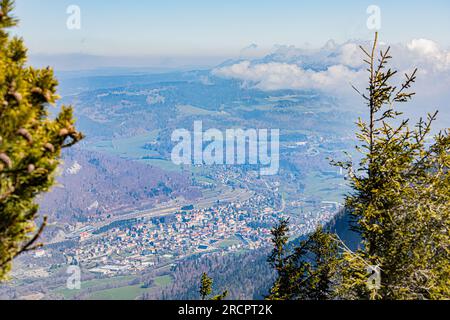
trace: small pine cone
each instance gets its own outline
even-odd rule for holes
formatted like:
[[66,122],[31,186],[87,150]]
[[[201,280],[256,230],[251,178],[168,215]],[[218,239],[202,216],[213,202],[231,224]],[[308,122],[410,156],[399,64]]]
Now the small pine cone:
[[23,97],[22,96],[20,93],[16,92],[12,93],[12,95],[19,104],[21,102]]
[[42,89],[38,87],[35,87],[31,89],[31,93],[37,94],[41,94],[43,93]]
[[65,137],[69,135],[69,130],[65,128],[64,128],[60,130],[59,135],[61,137]]
[[35,165],[31,164],[29,164],[27,169],[28,173],[31,173],[35,171]]
[[50,143],[46,143],[44,146],[45,149],[50,152],[54,153],[55,151],[55,150],[54,146]]
[[46,90],[46,91],[43,95],[46,101],[49,102],[51,101],[52,97],[52,95],[50,91]]
[[32,136],[31,135],[26,129],[22,128],[18,130],[17,133],[19,135],[26,139],[30,144],[33,142]]
[[12,166],[12,162],[10,158],[4,153],[0,153],[0,161],[4,163],[7,167],[7,168],[11,168]]

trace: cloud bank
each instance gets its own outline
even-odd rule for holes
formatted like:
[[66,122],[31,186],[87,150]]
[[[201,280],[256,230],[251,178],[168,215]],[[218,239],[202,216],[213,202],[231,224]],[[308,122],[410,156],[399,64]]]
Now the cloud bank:
[[357,80],[364,75],[359,71],[355,71],[342,64],[330,66],[326,70],[320,71],[315,71],[311,69],[306,69],[296,64],[278,62],[260,63],[254,64],[249,61],[243,61],[233,65],[216,69],[213,72],[214,75],[227,78],[239,79],[244,81],[249,84],[253,84],[257,88],[269,91],[287,89],[311,89],[329,91],[337,91],[344,85]]
[[[354,94],[350,83],[360,88],[365,88],[368,76],[359,45],[370,48],[371,43],[350,42],[339,45],[330,40],[322,49],[313,51],[300,49],[290,46],[278,46],[271,54],[259,59],[247,59],[221,66],[213,70],[212,74],[219,77],[242,80],[245,85],[250,86],[266,91],[286,89],[303,90],[316,90],[341,97],[346,97]],[[435,42],[425,39],[415,39],[407,43],[391,45],[391,66],[399,71],[400,75],[412,71],[416,66],[419,70],[417,84],[415,89],[429,97],[450,97],[450,51],[443,49]],[[381,49],[387,49],[386,44],[381,44]],[[398,77],[399,82],[404,79]]]

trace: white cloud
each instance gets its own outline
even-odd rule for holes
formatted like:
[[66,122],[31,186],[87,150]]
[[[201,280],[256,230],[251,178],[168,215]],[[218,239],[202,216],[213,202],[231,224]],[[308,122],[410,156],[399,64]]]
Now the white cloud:
[[350,67],[357,68],[361,67],[363,64],[363,62],[361,58],[361,50],[357,44],[353,43],[349,43],[342,45],[340,48],[340,53],[339,57],[340,63]]
[[335,92],[345,87],[350,88],[349,82],[357,81],[363,74],[359,71],[355,71],[344,65],[334,65],[329,67],[323,71],[306,70],[296,64],[292,64],[276,62],[254,64],[249,61],[244,61],[233,65],[220,68],[213,70],[213,74],[221,77],[239,79],[254,85],[257,88],[268,91],[286,89],[302,90],[303,89],[312,89]]
[[[359,47],[360,43],[369,49],[371,43],[349,42],[341,45],[327,45],[320,50],[313,51],[300,49],[290,46],[278,46],[274,52],[261,59],[249,59],[212,70],[215,76],[242,80],[248,85],[267,91],[283,89],[312,89],[335,95],[339,97],[346,96],[352,91],[350,83],[360,88],[364,88],[367,80],[366,66],[363,62],[364,56]],[[436,43],[430,40],[422,39],[416,39],[404,44],[399,44],[392,46],[391,51],[392,58],[390,66],[399,71],[398,81],[402,81],[400,75],[411,72],[415,67],[419,68],[417,91],[426,96],[431,94],[447,98],[450,85],[450,52],[443,49]],[[381,44],[382,49],[386,50],[386,44]]]
[[406,45],[407,48],[411,54],[414,62],[422,66],[427,70],[441,72],[450,71],[450,52],[444,50],[440,48],[438,44],[430,40],[424,39],[414,39]]
[[[220,77],[241,80],[244,85],[266,91],[286,89],[301,90],[315,90],[342,100],[340,105],[352,108],[359,108],[363,106],[360,96],[353,91],[351,84],[363,91],[367,86],[368,75],[366,69],[367,65],[363,62],[364,56],[358,45],[370,48],[371,42],[349,42],[338,46],[330,42],[320,50],[301,49],[290,46],[277,46],[274,51],[262,58],[250,58],[214,69],[211,74]],[[415,120],[429,112],[440,110],[439,121],[439,128],[450,127],[450,51],[442,48],[435,42],[425,39],[416,39],[406,43],[393,45],[390,52],[392,57],[389,67],[398,71],[394,85],[398,85],[404,81],[403,75],[418,68],[417,81],[411,89],[417,94],[411,103],[399,105],[400,110],[404,111],[406,116]],[[386,50],[387,45],[381,42],[379,49]]]

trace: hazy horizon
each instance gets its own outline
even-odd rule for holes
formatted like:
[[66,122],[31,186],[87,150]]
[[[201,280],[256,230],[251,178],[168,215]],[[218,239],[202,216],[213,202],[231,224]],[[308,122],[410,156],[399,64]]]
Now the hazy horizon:
[[[298,48],[319,49],[331,39],[340,44],[356,40],[367,41],[373,38],[373,30],[369,30],[366,25],[369,14],[366,9],[375,3],[368,1],[354,1],[338,2],[322,1],[314,2],[285,0],[279,1],[230,1],[223,3],[199,0],[191,1],[171,0],[162,2],[148,1],[127,1],[119,0],[112,2],[79,0],[74,2],[65,0],[44,0],[37,2],[18,0],[14,14],[20,18],[20,25],[13,32],[24,38],[33,63],[42,64],[51,64],[62,70],[91,69],[106,67],[150,67],[177,68],[189,66],[214,66],[230,58],[236,58],[243,55],[260,56],[270,52],[277,46],[294,46]],[[383,0],[374,4],[381,9],[381,37],[384,42],[392,44],[403,43],[416,39],[429,39],[446,49],[450,46],[450,41],[444,31],[450,29],[450,2],[437,0],[433,5],[419,4],[410,5],[405,1],[390,2]],[[74,5],[80,10],[80,28],[71,29],[66,26],[72,11],[67,9]]]

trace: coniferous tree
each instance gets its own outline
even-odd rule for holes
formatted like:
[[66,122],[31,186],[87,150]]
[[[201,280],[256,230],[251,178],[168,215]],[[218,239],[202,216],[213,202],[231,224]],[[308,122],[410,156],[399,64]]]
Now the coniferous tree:
[[[212,290],[213,280],[206,274],[208,273],[203,273],[201,279],[201,283],[199,291],[202,300],[206,300],[212,294]],[[223,300],[228,296],[228,292],[224,291],[223,293],[210,298],[210,300],[214,300],[218,301]]]
[[271,232],[272,236],[272,242],[274,247],[268,261],[272,267],[277,271],[277,279],[274,285],[272,286],[270,294],[268,298],[274,300],[279,300],[288,299],[292,290],[291,280],[290,274],[292,269],[288,257],[288,250],[287,246],[289,239],[288,232],[289,234],[289,220],[282,219],[276,227],[275,226]]
[[[352,227],[360,236],[362,240],[359,251],[353,252],[336,235],[324,234],[319,230],[300,245],[290,257],[286,252],[288,227],[285,222],[273,230],[275,248],[269,260],[278,272],[278,278],[268,298],[275,299],[309,299],[313,298],[360,299],[450,299],[450,140],[448,128],[431,138],[431,126],[438,113],[429,114],[426,120],[421,119],[414,128],[410,128],[408,119],[401,120],[402,113],[396,108],[396,104],[410,101],[415,94],[409,91],[416,78],[417,70],[406,76],[405,81],[398,87],[391,84],[397,72],[387,67],[391,57],[388,49],[377,54],[378,33],[370,52],[361,47],[368,67],[369,83],[365,93],[356,89],[368,106],[368,121],[359,120],[357,137],[361,144],[356,148],[363,156],[357,166],[351,161],[332,163],[347,170],[352,191],[346,198],[346,210],[353,218]],[[314,267],[306,260],[297,265],[299,257],[306,257],[309,251],[324,256],[328,259],[317,259]],[[376,269],[380,271],[379,283],[370,286],[370,271]]]
[[289,229],[287,220],[282,220],[278,226],[272,231],[274,248],[271,255],[268,260],[277,272],[277,278],[271,289],[270,294],[267,298],[271,300],[326,300],[333,299],[334,295],[334,286],[338,261],[338,248],[337,243],[332,234],[325,232],[322,226],[319,226],[314,233],[292,250],[288,249],[288,235]]
[[13,0],[0,0],[0,7],[0,280],[5,279],[10,268],[12,260],[21,253],[33,249],[46,223],[45,218],[37,230],[35,221],[38,209],[35,199],[40,193],[48,191],[54,182],[54,173],[59,164],[62,149],[71,146],[83,137],[75,128],[71,108],[63,106],[60,113],[53,119],[49,117],[48,106],[55,103],[58,97],[56,93],[57,83],[50,68],[36,69],[26,66],[27,52],[22,39],[10,36],[7,30],[17,25],[17,20],[12,16]]
[[212,292],[212,284],[213,282],[211,278],[205,273],[203,273],[201,279],[201,283],[199,291],[200,295],[202,300],[205,300]]
[[[390,48],[377,54],[378,42],[378,33],[370,52],[361,47],[366,57],[365,61],[368,65],[369,83],[365,93],[357,90],[367,104],[369,114],[368,121],[358,120],[359,133],[356,135],[361,144],[357,149],[363,156],[356,169],[352,161],[334,163],[348,170],[353,192],[346,198],[346,207],[354,219],[353,227],[362,237],[362,249],[355,252],[345,249],[342,262],[341,284],[338,289],[341,296],[346,298],[379,299],[435,299],[450,298],[450,237],[450,196],[449,163],[450,140],[447,129],[430,140],[431,126],[438,113],[429,114],[426,120],[421,119],[412,129],[408,119],[400,119],[402,113],[396,108],[396,104],[410,101],[415,94],[409,91],[416,78],[417,70],[413,71],[399,87],[391,84],[397,72],[388,68]],[[367,286],[368,276],[367,269],[376,265],[381,271],[380,286],[371,288]]]

